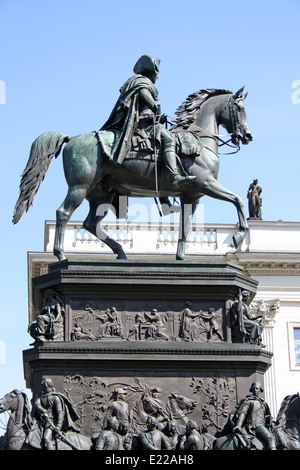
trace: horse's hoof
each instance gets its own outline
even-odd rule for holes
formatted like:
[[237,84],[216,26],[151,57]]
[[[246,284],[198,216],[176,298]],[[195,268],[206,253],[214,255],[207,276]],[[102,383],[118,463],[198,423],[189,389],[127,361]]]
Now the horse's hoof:
[[56,250],[54,250],[53,253],[58,259],[58,261],[61,261],[66,259],[66,258],[63,252]]
[[237,233],[233,234],[233,240],[234,246],[237,250],[239,248],[242,243],[244,239],[244,235],[243,237],[238,231]]
[[122,251],[123,252],[119,252],[117,258],[115,259],[121,259],[125,260],[124,259],[126,260],[127,258],[126,254]]

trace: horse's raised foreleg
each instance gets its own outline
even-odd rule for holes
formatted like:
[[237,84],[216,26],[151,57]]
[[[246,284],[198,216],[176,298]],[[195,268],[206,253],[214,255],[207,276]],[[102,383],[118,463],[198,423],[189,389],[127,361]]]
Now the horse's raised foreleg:
[[239,224],[239,230],[233,234],[233,240],[235,248],[238,248],[242,243],[245,238],[247,233],[249,229],[244,209],[244,205],[241,197],[235,194],[224,187],[216,180],[213,178],[211,178],[205,182],[203,186],[203,192],[207,195],[214,198],[225,201],[230,202],[235,205],[238,214]]
[[186,241],[188,237],[193,216],[198,205],[198,201],[190,203],[186,202],[182,198],[181,203],[181,212],[180,216],[179,235],[176,258],[178,260],[185,260],[185,253]]
[[56,212],[56,228],[54,245],[53,252],[56,257],[60,260],[65,259],[64,250],[64,239],[65,229],[66,225],[73,213],[76,209],[82,203],[86,196],[87,192],[86,187],[80,186],[70,187],[67,195],[64,201],[61,205]]
[[123,250],[122,246],[110,237],[102,230],[101,226],[101,222],[107,214],[110,209],[114,210],[111,204],[115,195],[113,193],[111,196],[107,196],[100,201],[98,200],[89,200],[90,206],[90,210],[88,215],[86,219],[83,224],[83,227],[102,241],[117,255],[117,259],[127,259],[125,252]]

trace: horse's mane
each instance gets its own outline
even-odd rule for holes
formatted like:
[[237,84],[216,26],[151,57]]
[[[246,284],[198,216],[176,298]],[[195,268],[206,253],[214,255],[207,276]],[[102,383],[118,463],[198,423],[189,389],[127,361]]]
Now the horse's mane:
[[175,113],[175,115],[178,117],[173,119],[174,124],[172,126],[170,130],[175,131],[182,130],[186,130],[195,120],[197,112],[203,103],[212,97],[224,94],[231,94],[232,92],[228,90],[222,89],[204,89],[193,93],[189,95],[185,101],[179,106]]
[[282,403],[277,416],[276,425],[280,425],[285,419],[285,414],[287,409],[291,403],[294,399],[299,398],[299,394],[297,393],[295,394],[286,396],[282,402]]

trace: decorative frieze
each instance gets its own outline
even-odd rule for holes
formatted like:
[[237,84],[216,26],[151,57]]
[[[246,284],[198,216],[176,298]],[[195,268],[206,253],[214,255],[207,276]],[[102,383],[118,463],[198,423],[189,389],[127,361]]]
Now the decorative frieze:
[[186,341],[207,342],[224,341],[224,313],[222,307],[215,302],[211,302],[211,306],[193,312],[191,303],[187,302],[185,308],[181,311],[162,311],[153,307],[148,310],[144,309],[146,303],[140,302],[141,310],[122,310],[122,300],[119,304],[121,308],[107,304],[100,300],[95,300],[86,304],[82,301],[73,301],[71,312],[72,321],[71,340],[75,341],[80,340],[94,341],[109,340],[146,341]]
[[185,432],[187,422],[194,420],[207,437],[211,437],[223,428],[229,417],[230,413],[236,404],[236,379],[233,375],[229,376],[220,374],[210,377],[201,378],[197,377],[185,377],[181,388],[185,390],[184,394],[177,386],[170,387],[158,385],[153,378],[149,379],[134,377],[121,382],[113,381],[96,376],[85,376],[78,374],[69,374],[64,379],[64,393],[74,405],[79,418],[76,423],[82,433],[91,437],[98,435],[103,430],[107,428],[107,423],[110,418],[114,417],[123,431],[122,443],[124,449],[135,449],[138,445],[138,437],[146,428],[147,418],[151,416],[156,420],[157,428],[166,433],[176,449],[179,436]]

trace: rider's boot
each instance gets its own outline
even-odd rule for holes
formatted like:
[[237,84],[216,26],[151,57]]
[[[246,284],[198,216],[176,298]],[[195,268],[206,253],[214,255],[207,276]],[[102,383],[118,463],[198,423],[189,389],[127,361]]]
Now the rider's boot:
[[266,444],[267,448],[267,450],[277,450],[276,444],[274,440],[275,439],[270,438],[272,439],[267,440]]
[[176,163],[176,156],[175,151],[171,151],[167,150],[168,151],[165,151],[163,156],[165,165],[168,172],[168,175],[171,183],[172,189],[177,189],[182,186],[182,185],[190,182],[196,179],[196,177],[194,176],[183,176],[179,174]]

